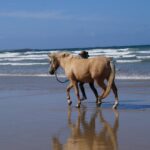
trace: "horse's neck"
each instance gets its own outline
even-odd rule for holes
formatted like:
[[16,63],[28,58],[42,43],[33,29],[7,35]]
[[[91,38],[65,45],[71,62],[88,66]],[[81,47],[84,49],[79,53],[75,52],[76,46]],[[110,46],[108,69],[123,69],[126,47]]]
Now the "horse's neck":
[[70,65],[70,58],[61,58],[60,62],[60,66],[65,70],[65,69],[68,65],[69,63]]

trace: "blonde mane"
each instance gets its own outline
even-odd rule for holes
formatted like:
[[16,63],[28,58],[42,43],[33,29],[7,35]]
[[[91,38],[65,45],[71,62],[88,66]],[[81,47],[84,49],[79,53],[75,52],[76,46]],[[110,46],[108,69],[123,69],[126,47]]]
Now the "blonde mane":
[[65,51],[61,52],[56,53],[63,57],[67,57],[72,58],[80,59],[82,58],[78,55],[76,55],[73,53]]

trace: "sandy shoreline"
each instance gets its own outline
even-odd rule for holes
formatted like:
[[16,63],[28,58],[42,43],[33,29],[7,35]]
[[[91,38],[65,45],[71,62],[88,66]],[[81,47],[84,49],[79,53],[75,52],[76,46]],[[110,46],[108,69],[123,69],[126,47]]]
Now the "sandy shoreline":
[[118,111],[114,111],[111,109],[114,98],[111,92],[109,97],[105,99],[105,103],[103,104],[101,109],[96,108],[94,95],[86,84],[85,86],[88,99],[85,103],[84,101],[79,111],[74,107],[76,104],[76,99],[73,92],[71,92],[73,103],[71,107],[67,107],[65,88],[67,84],[59,84],[54,78],[44,77],[5,77],[0,76],[0,121],[1,119],[0,128],[0,150],[6,150],[10,149],[15,150],[41,150],[76,149],[84,149],[88,150],[95,149],[119,149],[123,150],[134,149],[138,150],[150,148],[150,134],[149,130],[150,122],[149,116],[150,112],[150,80],[143,80],[145,81],[137,80],[132,81],[130,80],[117,80],[117,84],[119,91],[120,103]]

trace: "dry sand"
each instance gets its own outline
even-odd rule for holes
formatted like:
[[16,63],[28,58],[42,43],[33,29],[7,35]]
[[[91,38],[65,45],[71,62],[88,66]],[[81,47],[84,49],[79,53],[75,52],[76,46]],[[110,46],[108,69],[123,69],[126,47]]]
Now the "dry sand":
[[101,108],[97,108],[95,104],[95,99],[93,94],[86,83],[85,88],[88,97],[87,101],[83,102],[80,109],[75,109],[76,99],[72,91],[72,97],[73,103],[71,107],[67,107],[66,95],[65,90],[66,84],[59,84],[54,78],[42,77],[0,77],[0,150],[78,150],[83,149],[88,150],[99,150],[97,149],[106,150],[146,150],[150,149],[150,105],[150,81],[117,81],[118,91],[119,89],[120,104],[118,110],[114,111],[111,109],[114,98],[112,94],[107,98]]

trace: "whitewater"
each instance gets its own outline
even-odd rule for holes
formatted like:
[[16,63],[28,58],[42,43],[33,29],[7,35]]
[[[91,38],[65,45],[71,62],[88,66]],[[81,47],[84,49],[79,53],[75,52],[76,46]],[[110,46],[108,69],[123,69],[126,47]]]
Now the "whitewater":
[[[136,80],[150,80],[150,45],[145,45],[147,46],[133,46],[111,47],[104,47],[82,48],[76,48],[72,49],[68,48],[64,49],[29,49],[7,50],[1,50],[0,53],[0,76],[41,76],[46,77],[44,76],[49,76],[51,77],[48,73],[49,66],[48,53],[63,51],[67,51],[73,53],[74,55],[78,55],[81,51],[85,50],[89,52],[90,57],[100,56],[98,55],[104,56],[111,57],[115,63],[116,65],[116,78],[119,79],[123,80],[127,79]],[[60,68],[58,72],[60,78],[61,77],[65,77],[64,73]]]

